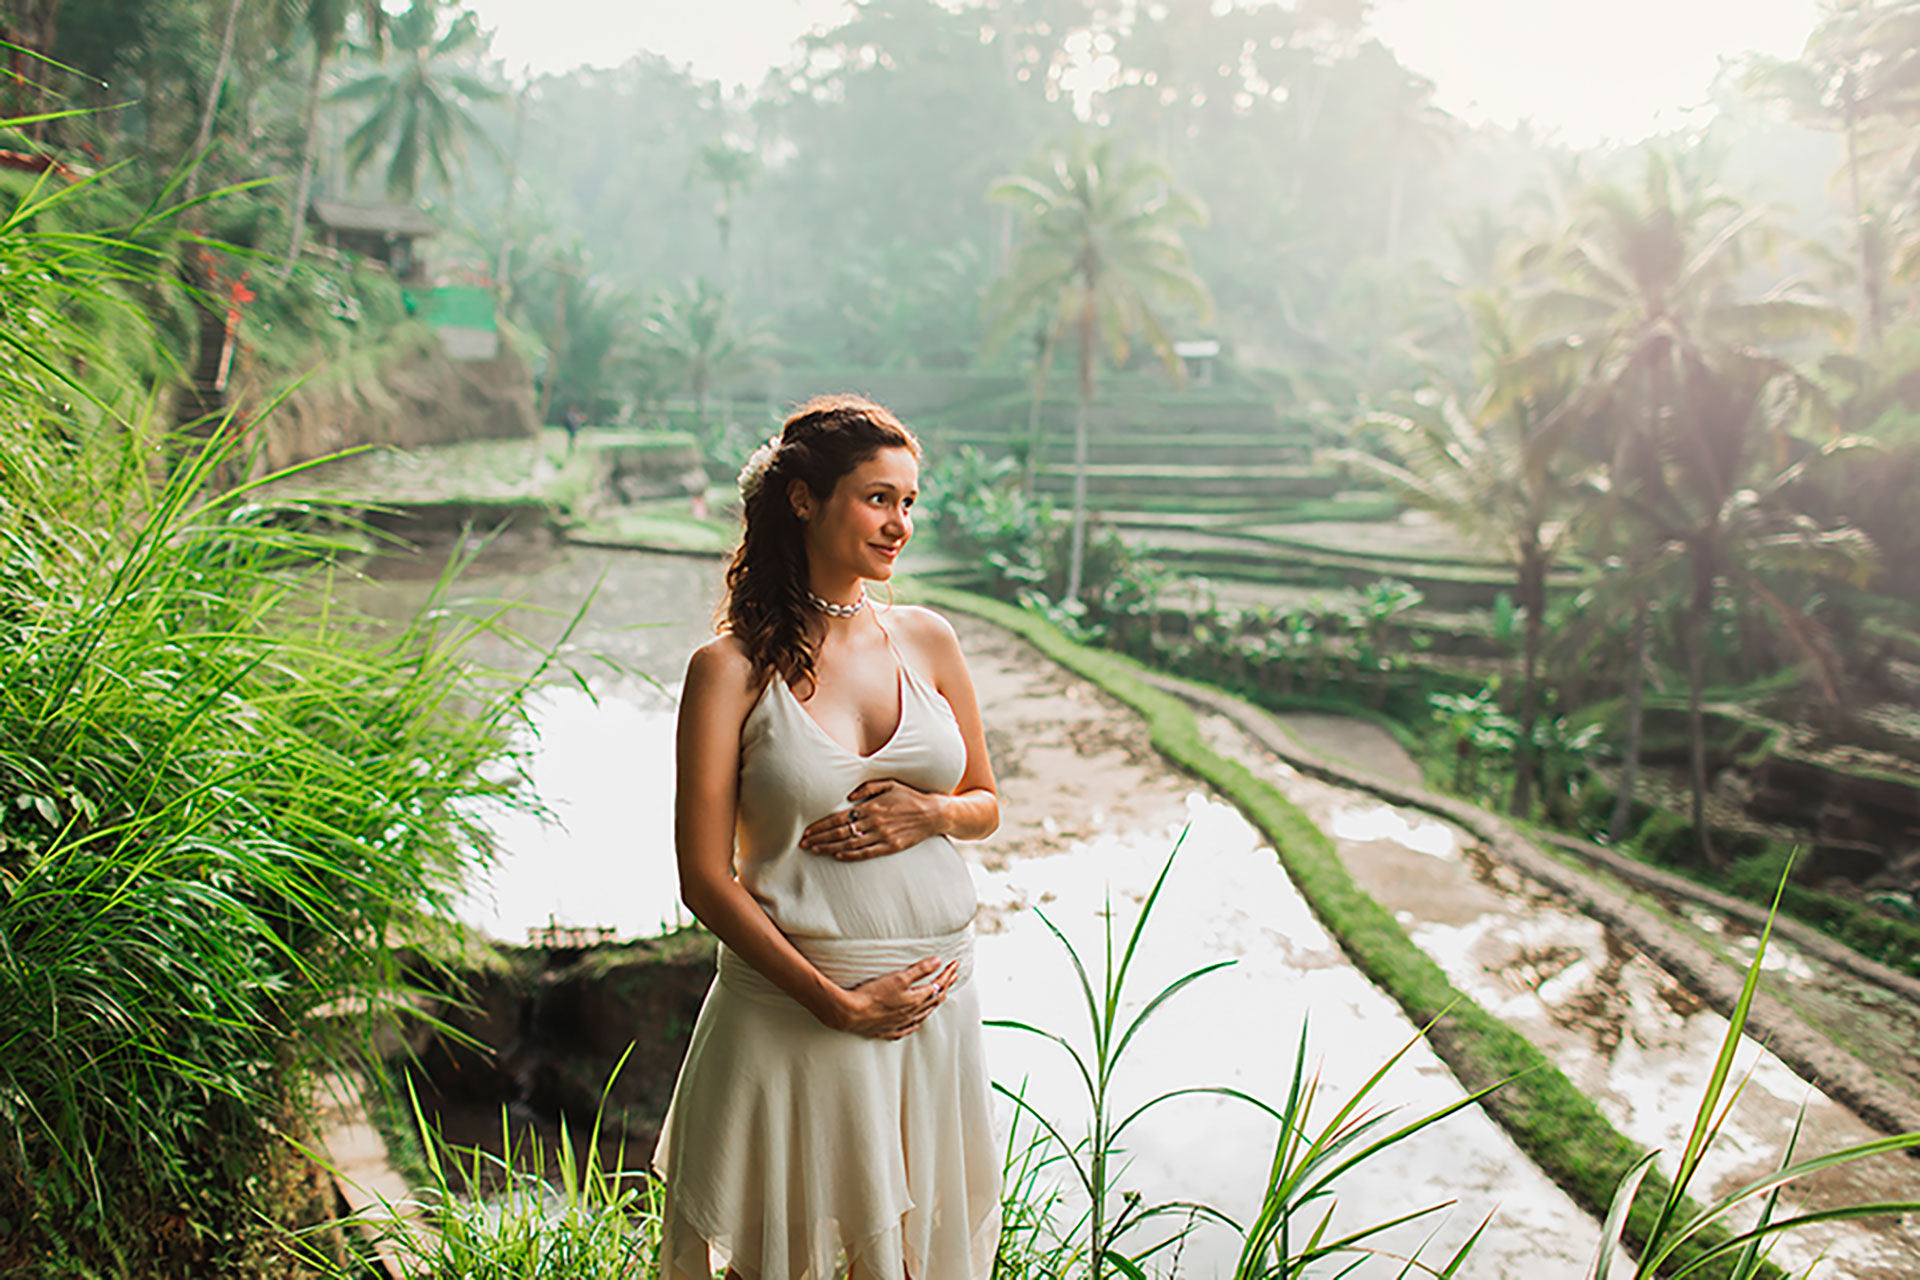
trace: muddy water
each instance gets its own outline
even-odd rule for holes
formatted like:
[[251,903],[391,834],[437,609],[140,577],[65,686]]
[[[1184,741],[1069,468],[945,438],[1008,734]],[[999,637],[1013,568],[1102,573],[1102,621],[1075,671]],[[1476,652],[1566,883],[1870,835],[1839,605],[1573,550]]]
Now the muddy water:
[[[1728,1025],[1597,923],[1483,856],[1469,837],[1448,823],[1300,776],[1223,719],[1207,726],[1213,745],[1269,771],[1276,784],[1332,837],[1357,880],[1400,919],[1416,943],[1444,967],[1454,984],[1529,1037],[1634,1141],[1663,1151],[1662,1166],[1671,1174]],[[1728,1193],[1776,1168],[1802,1105],[1806,1110],[1798,1154],[1806,1157],[1878,1136],[1749,1040],[1736,1061],[1736,1079],[1745,1074],[1747,1085],[1702,1170],[1700,1187],[1713,1194]],[[1920,1223],[1894,1219],[1812,1229],[1779,1243],[1775,1260],[1816,1277],[1891,1280],[1920,1273]],[[1920,1199],[1920,1161],[1892,1155],[1797,1184],[1781,1202],[1784,1213],[1865,1201]],[[1811,982],[1818,978],[1808,959],[1782,947],[1765,961],[1769,980]],[[1347,752],[1375,760],[1393,754],[1390,739],[1370,746],[1348,741]]]
[[[1308,1128],[1326,1123],[1368,1076],[1414,1039],[1414,1030],[1393,1003],[1348,964],[1249,824],[1230,806],[1196,791],[1161,827],[1098,835],[1062,853],[1019,859],[979,877],[983,907],[977,976],[988,1017],[1018,1020],[1065,1034],[1087,1055],[1092,1041],[1084,1002],[1065,951],[1038,916],[1042,912],[1071,940],[1099,983],[1108,920],[1118,955],[1158,873],[1177,843],[1180,849],[1132,968],[1122,1018],[1131,1019],[1164,985],[1203,965],[1230,958],[1232,967],[1205,977],[1163,1006],[1128,1049],[1114,1080],[1113,1118],[1171,1089],[1223,1084],[1277,1104],[1286,1096],[1303,1030],[1308,1038],[1306,1072],[1321,1074],[1320,1098]],[[1496,1215],[1466,1274],[1548,1280],[1583,1276],[1599,1233],[1594,1222],[1538,1172],[1483,1113],[1471,1108],[1341,1176],[1333,1229],[1336,1235],[1438,1205],[1442,1212],[1381,1237],[1377,1245],[1397,1255],[1414,1251],[1432,1233],[1427,1259],[1438,1266],[1489,1213]],[[1191,1097],[1166,1102],[1126,1134],[1119,1186],[1149,1205],[1172,1200],[1201,1201],[1244,1223],[1254,1216],[1267,1177],[1277,1125],[1241,1101]],[[1072,1062],[1058,1047],[1023,1032],[995,1027],[987,1033],[994,1078],[1018,1089],[1072,1138],[1087,1132],[1088,1103]],[[1437,1110],[1460,1097],[1459,1084],[1424,1044],[1415,1044],[1369,1100],[1397,1110],[1389,1128]],[[1239,1245],[1231,1231],[1202,1223],[1180,1249],[1180,1274],[1204,1277],[1230,1271]],[[1402,1266],[1382,1256],[1352,1273],[1359,1276],[1396,1276]],[[1296,1220],[1296,1232],[1310,1231],[1318,1211]],[[1158,1237],[1145,1230],[1127,1244],[1142,1247]]]

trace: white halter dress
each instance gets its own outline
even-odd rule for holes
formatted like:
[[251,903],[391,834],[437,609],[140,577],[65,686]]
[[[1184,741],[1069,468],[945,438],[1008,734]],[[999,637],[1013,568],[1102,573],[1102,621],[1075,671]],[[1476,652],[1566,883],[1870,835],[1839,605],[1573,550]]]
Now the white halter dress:
[[1000,1154],[993,1139],[977,995],[970,982],[976,897],[967,866],[946,837],[935,837],[892,855],[846,863],[797,848],[806,826],[847,806],[847,794],[866,780],[891,778],[929,792],[950,792],[963,774],[967,751],[947,701],[895,653],[901,718],[892,739],[863,758],[825,733],[776,674],[742,726],[736,865],[737,876],[784,934],[826,975],[846,987],[934,955],[960,964],[958,981],[941,1006],[905,1039],[887,1041],[829,1029],[725,946],[682,1067],[653,1162],[667,1189],[660,1280],[709,1280],[721,1264],[749,1280],[829,1280],[854,1262],[863,1280],[987,1280],[999,1234]]

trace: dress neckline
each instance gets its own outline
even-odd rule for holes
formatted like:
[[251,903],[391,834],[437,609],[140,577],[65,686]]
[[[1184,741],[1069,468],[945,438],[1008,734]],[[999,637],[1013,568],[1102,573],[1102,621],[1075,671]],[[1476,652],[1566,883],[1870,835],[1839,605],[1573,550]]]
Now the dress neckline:
[[872,752],[863,754],[847,746],[826,730],[806,709],[791,689],[783,675],[776,672],[774,678],[784,692],[793,710],[805,720],[821,738],[850,758],[861,761],[870,761],[885,753],[898,742],[904,729],[907,717],[906,701],[908,677],[908,666],[895,650],[897,719],[895,726],[885,741]]

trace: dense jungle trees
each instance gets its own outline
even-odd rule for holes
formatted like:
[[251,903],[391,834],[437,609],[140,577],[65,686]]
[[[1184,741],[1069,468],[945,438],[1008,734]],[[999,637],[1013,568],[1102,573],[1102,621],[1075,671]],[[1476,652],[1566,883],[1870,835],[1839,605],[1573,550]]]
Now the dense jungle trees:
[[[346,0],[4,0],[0,16],[13,40],[76,71],[16,56],[9,102],[115,109],[23,130],[16,146],[92,168],[137,159],[120,180],[142,201],[185,161],[210,120],[201,189],[267,179],[284,185],[205,205],[206,231],[290,264],[284,290],[303,306],[333,306],[294,264],[317,262],[295,214],[311,191],[337,197],[426,199],[442,229],[431,255],[443,278],[497,283],[509,317],[534,348],[549,411],[589,403],[596,419],[648,413],[666,396],[688,396],[703,419],[729,374],[768,360],[826,370],[1014,370],[1042,385],[1060,338],[1080,337],[1088,312],[1069,297],[1075,269],[1041,214],[1073,193],[984,199],[997,179],[1084,130],[1125,173],[1132,162],[1213,215],[1179,230],[1190,273],[1143,289],[1148,350],[1169,336],[1221,338],[1228,372],[1329,434],[1391,406],[1428,438],[1432,457],[1402,478],[1432,488],[1511,497],[1513,518],[1488,498],[1471,515],[1512,551],[1520,631],[1511,712],[1522,722],[1563,710],[1540,585],[1554,565],[1615,565],[1605,608],[1617,652],[1575,681],[1584,696],[1620,697],[1618,775],[1631,793],[1640,673],[1689,687],[1693,788],[1704,805],[1713,769],[1703,727],[1719,684],[1802,663],[1817,701],[1879,676],[1820,663],[1822,630],[1846,629],[1920,588],[1898,477],[1915,475],[1915,290],[1920,274],[1913,126],[1920,111],[1915,0],[1836,3],[1796,60],[1743,67],[1716,88],[1724,119],[1657,150],[1576,156],[1525,131],[1468,125],[1437,110],[1433,88],[1370,35],[1364,2],[1116,6],[1085,0],[870,0],[811,37],[760,84],[730,91],[647,54],[614,68],[534,77],[510,103],[479,22],[452,0],[424,0],[390,11]],[[1780,552],[1793,567],[1737,569],[1791,529],[1749,517],[1761,507],[1825,536],[1858,529],[1857,556]],[[1145,362],[1110,339],[1075,345],[1079,388],[1091,397],[1108,370]],[[1732,413],[1757,369],[1774,369],[1724,452],[1694,422]],[[1462,319],[1461,288],[1504,299],[1498,321]],[[1533,800],[1532,734],[1522,733],[1514,802]],[[1760,173],[1808,207],[1786,212],[1757,193]],[[1837,435],[1873,439],[1876,461],[1832,444]],[[1879,548],[1877,586],[1863,588],[1866,542]],[[1590,497],[1539,504],[1564,481]],[[1814,192],[1837,171],[1833,208]],[[1687,569],[1716,544],[1698,584]]]

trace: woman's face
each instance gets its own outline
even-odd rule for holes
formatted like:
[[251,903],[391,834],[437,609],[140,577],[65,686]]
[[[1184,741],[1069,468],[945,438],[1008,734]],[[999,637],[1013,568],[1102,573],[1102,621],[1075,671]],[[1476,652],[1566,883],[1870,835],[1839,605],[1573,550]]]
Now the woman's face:
[[911,510],[917,498],[918,464],[913,452],[903,447],[886,447],[842,476],[825,502],[816,501],[803,484],[795,483],[792,495],[797,509],[803,516],[810,562],[816,573],[835,577],[844,572],[863,579],[889,580],[898,555],[913,534]]

